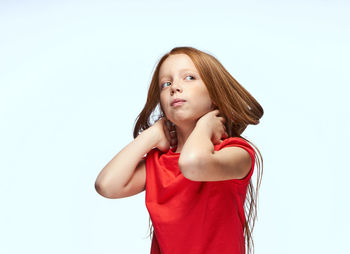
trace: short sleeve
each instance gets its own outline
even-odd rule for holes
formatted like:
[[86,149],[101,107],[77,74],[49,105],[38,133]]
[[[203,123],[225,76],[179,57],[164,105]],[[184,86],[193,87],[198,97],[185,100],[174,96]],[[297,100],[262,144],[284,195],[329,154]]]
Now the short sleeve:
[[247,175],[243,178],[239,179],[232,179],[231,181],[239,183],[245,183],[249,182],[254,170],[255,162],[255,152],[253,148],[247,141],[242,138],[238,137],[229,137],[221,142],[221,144],[219,144],[219,146],[218,150],[221,150],[222,148],[229,147],[240,147],[244,149],[250,154],[252,162],[252,166],[250,170]]
[[152,156],[153,156],[154,153],[157,148],[152,148],[151,150],[146,153],[143,157],[143,159],[145,159],[146,160]]

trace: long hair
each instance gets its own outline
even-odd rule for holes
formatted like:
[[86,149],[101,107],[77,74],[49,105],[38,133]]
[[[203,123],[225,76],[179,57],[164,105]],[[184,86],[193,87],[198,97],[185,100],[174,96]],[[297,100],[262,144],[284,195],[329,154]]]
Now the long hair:
[[[181,54],[185,54],[190,57],[198,71],[201,78],[206,86],[212,101],[225,119],[225,126],[228,137],[238,137],[242,138],[251,144],[257,152],[255,155],[255,162],[257,166],[257,181],[255,190],[251,179],[248,186],[244,208],[246,220],[244,229],[245,239],[247,247],[247,253],[254,253],[254,243],[252,238],[252,234],[257,214],[257,204],[258,192],[261,182],[263,167],[263,160],[260,151],[252,142],[241,136],[248,124],[257,125],[264,112],[262,107],[256,100],[243,86],[238,83],[215,57],[209,54],[192,47],[175,47],[161,58],[155,68],[149,88],[146,102],[143,109],[137,118],[133,133],[134,139],[143,131],[151,126],[150,122],[152,113],[154,112],[157,106],[161,108],[160,103],[159,73],[161,65],[170,55]],[[161,109],[161,114],[157,116],[159,120],[164,115]],[[150,237],[152,237],[153,231],[150,225]],[[148,222],[151,224],[151,217]]]

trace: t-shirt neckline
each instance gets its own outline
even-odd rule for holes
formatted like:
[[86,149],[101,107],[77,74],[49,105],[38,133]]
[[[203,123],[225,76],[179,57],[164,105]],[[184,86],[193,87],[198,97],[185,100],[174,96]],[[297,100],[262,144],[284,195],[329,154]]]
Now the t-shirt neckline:
[[[177,148],[177,146],[175,146],[171,148],[170,147],[169,152],[170,154],[179,155],[182,153],[175,152]],[[222,144],[217,144],[219,145],[214,145],[214,147],[221,145]]]
[[175,152],[177,148],[177,146],[175,146],[169,149],[169,151],[170,154],[175,154],[179,155],[181,153]]

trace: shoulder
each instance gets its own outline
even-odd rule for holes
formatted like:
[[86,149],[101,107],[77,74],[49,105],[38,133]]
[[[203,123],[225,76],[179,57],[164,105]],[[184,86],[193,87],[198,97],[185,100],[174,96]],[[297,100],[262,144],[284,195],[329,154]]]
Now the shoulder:
[[248,141],[241,137],[230,137],[225,139],[218,145],[217,145],[219,149],[226,147],[235,146],[239,146],[246,147],[254,151],[253,147],[250,145]]
[[[215,149],[214,153],[216,153],[222,150],[226,150],[228,148],[235,147],[237,148],[233,150],[240,150],[244,153],[250,157],[253,163],[255,162],[255,152],[254,148],[250,145],[248,141],[243,138],[239,137],[229,137],[221,142],[220,144],[215,147]],[[232,150],[234,149],[229,149]]]

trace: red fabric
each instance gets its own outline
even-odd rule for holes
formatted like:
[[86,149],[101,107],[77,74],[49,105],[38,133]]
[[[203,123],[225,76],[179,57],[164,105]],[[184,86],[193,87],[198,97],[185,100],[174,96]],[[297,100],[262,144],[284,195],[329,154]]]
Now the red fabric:
[[146,156],[146,205],[152,221],[154,231],[150,254],[219,254],[245,254],[244,226],[245,222],[244,203],[248,185],[254,169],[255,159],[255,151],[243,138],[231,137],[222,141],[222,143],[213,147],[217,151],[225,147],[236,146],[241,147],[248,151],[252,159],[252,167],[247,175],[242,179],[233,179],[221,181],[202,182],[192,181],[183,176],[178,166],[179,153],[175,153],[176,147],[170,149],[166,154],[154,147]]

